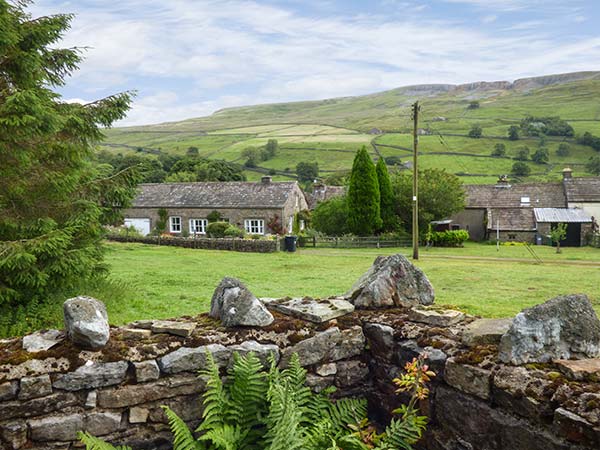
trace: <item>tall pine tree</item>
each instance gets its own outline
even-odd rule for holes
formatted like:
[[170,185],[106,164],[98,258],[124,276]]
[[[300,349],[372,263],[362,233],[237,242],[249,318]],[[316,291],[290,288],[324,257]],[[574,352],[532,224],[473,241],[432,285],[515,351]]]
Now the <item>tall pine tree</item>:
[[395,231],[397,220],[394,209],[394,196],[390,179],[386,164],[383,158],[379,158],[378,162],[376,165],[376,170],[379,187],[380,197],[380,213],[382,221],[382,227],[383,231]]
[[102,225],[118,221],[120,208],[126,205],[134,194],[137,176],[130,170],[110,175],[92,164],[91,157],[97,144],[103,136],[101,129],[124,117],[132,99],[129,93],[118,94],[86,105],[65,103],[52,89],[63,84],[66,77],[76,69],[81,58],[79,49],[61,49],[56,47],[73,19],[71,15],[57,15],[32,18],[24,9],[28,2],[19,1],[12,3],[0,0],[0,307],[8,308],[40,298],[92,276],[102,269]]
[[364,145],[357,153],[354,160],[352,169],[348,191],[348,224],[352,233],[361,236],[374,235],[381,227],[382,223],[380,215],[380,196],[379,187],[376,170],[372,160],[368,154]]

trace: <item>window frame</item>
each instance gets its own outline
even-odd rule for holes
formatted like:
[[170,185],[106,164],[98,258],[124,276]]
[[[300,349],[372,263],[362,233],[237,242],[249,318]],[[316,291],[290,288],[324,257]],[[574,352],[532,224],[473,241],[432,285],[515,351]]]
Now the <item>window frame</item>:
[[[208,223],[208,219],[204,218],[193,218],[189,219],[189,230],[190,234],[195,234],[193,235],[200,234],[205,235],[207,232]],[[200,229],[203,231],[196,231],[196,223],[198,220],[201,224],[201,225]]]
[[[264,235],[265,233],[265,219],[252,218],[250,219],[244,219],[244,228],[247,234]],[[257,224],[253,224],[254,221]]]
[[[169,216],[169,232],[172,233],[181,233],[183,230],[183,224],[181,216]],[[174,219],[178,219],[178,225],[179,229],[177,230],[174,229]]]

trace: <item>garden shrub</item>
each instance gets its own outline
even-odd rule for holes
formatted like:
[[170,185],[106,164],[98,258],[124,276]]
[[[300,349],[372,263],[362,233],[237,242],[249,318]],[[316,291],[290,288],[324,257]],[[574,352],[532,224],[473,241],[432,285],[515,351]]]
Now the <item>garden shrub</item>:
[[462,247],[469,238],[469,233],[465,230],[450,230],[452,231],[434,232],[430,233],[430,241],[434,246],[445,247]]
[[229,225],[224,231],[224,237],[235,238],[243,238],[245,233],[244,230],[241,229],[233,225]]
[[225,237],[225,232],[231,225],[227,222],[222,222],[218,221],[218,222],[209,223],[207,227],[207,236],[214,238],[221,238]]

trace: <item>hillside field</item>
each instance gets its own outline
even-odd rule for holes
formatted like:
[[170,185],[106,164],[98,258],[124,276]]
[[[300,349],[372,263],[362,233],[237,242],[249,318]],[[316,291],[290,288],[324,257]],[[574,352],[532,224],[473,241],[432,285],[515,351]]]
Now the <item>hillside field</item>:
[[[253,181],[269,170],[280,180],[295,178],[295,167],[298,162],[319,162],[320,176],[350,170],[355,151],[365,144],[374,158],[394,156],[403,162],[410,161],[412,148],[410,105],[417,99],[422,104],[420,125],[428,134],[420,137],[420,167],[442,168],[461,177],[465,183],[493,183],[499,175],[509,173],[514,162],[512,158],[520,147],[527,146],[532,155],[540,145],[539,138],[523,136],[519,141],[508,141],[507,130],[529,114],[536,117],[558,116],[567,121],[575,130],[575,137],[549,136],[544,145],[549,151],[549,162],[545,164],[527,163],[532,170],[528,180],[557,180],[563,167],[570,166],[576,176],[587,176],[584,165],[597,151],[577,144],[575,138],[587,131],[600,136],[600,72],[590,72],[536,78],[517,81],[508,87],[497,83],[477,83],[462,86],[430,85],[407,87],[370,95],[317,101],[264,105],[225,109],[205,117],[170,123],[107,130],[107,138],[102,148],[121,153],[140,152],[182,154],[191,146],[198,147],[200,156],[243,164],[242,150],[250,146],[262,146],[270,139],[277,139],[281,149],[275,158],[260,163],[258,169],[245,171],[248,178]],[[506,157],[490,157],[496,143],[506,144]],[[468,132],[475,123],[483,128],[483,136],[478,139],[468,137]],[[556,156],[556,150],[562,141],[572,147],[568,156]],[[469,108],[470,101],[479,101],[479,108]]]

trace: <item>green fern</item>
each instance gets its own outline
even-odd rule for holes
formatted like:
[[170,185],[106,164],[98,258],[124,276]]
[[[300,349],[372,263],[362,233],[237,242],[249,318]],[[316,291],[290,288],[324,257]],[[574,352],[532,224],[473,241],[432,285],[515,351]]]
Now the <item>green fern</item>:
[[304,449],[304,444],[300,425],[301,411],[294,399],[293,390],[290,386],[289,379],[282,384],[277,384],[271,387],[271,400],[269,414],[265,421],[267,425],[267,430],[264,441],[265,441],[264,450],[289,450]]
[[219,368],[215,362],[211,353],[207,351],[206,356],[207,368],[201,371],[199,375],[207,378],[206,391],[203,396],[203,411],[202,416],[203,420],[196,431],[209,430],[224,423],[226,414],[226,409],[228,402],[228,397],[220,377]]
[[173,450],[204,450],[205,447],[200,442],[196,441],[194,437],[185,422],[172,410],[166,406],[162,406],[163,409],[168,419],[171,430],[174,436]]
[[206,441],[212,443],[211,450],[236,450],[240,449],[243,441],[246,437],[247,431],[238,426],[234,426],[226,424],[223,424],[208,431],[198,439],[202,442]]
[[129,447],[125,446],[114,446],[99,439],[86,432],[78,432],[77,436],[80,441],[86,446],[86,450],[133,450]]
[[412,444],[417,443],[422,436],[427,424],[427,417],[418,415],[418,411],[407,408],[405,405],[399,409],[403,416],[399,419],[393,419],[385,430],[383,442],[376,448],[379,450],[413,450]]

